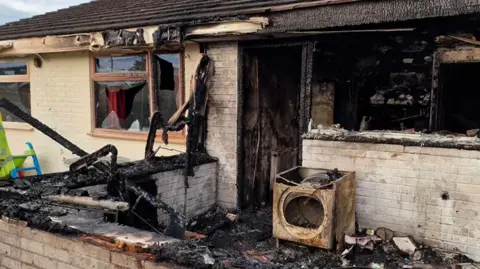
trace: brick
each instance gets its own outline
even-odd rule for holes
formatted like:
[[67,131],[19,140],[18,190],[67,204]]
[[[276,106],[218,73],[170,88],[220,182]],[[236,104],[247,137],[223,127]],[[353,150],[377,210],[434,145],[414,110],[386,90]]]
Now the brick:
[[136,257],[117,252],[111,252],[111,260],[112,264],[114,264],[126,267],[130,269],[142,269],[142,264],[141,260]]
[[20,255],[20,260],[24,263],[29,264],[33,264],[34,260],[34,254],[25,250],[22,249]]
[[72,255],[70,261],[70,265],[71,265],[78,268],[93,269],[115,269],[116,266],[110,263],[103,262],[90,257],[85,256],[81,255]]
[[68,263],[70,259],[70,255],[68,251],[59,249],[49,245],[45,245],[44,248],[44,255],[47,257],[60,261]]
[[19,241],[17,236],[1,231],[0,234],[1,241],[9,245],[14,246],[20,246],[20,241]]
[[45,269],[56,269],[58,265],[57,261],[53,260],[53,259],[42,256],[35,254],[33,254],[33,265],[35,265],[37,267]]
[[0,257],[0,264],[6,267],[6,268],[13,269],[21,269],[21,262],[11,259],[5,256],[1,256],[3,257]]
[[0,242],[0,256],[7,255],[7,256],[11,256],[12,252],[12,248],[11,246]]
[[43,255],[44,253],[44,244],[36,241],[23,238],[20,239],[21,247],[22,249],[38,254]]

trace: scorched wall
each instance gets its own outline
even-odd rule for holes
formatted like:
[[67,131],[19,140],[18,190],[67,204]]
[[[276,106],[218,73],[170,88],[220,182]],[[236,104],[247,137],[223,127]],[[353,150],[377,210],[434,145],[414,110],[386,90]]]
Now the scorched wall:
[[238,50],[238,42],[226,42],[208,44],[207,53],[213,60],[215,68],[215,74],[212,80],[212,86],[209,90],[207,129],[207,137],[206,146],[209,154],[219,159],[218,186],[218,196],[217,200],[219,205],[225,208],[235,208],[237,205],[237,161],[236,157],[237,125],[237,92]]
[[303,149],[303,166],[310,167],[356,171],[357,183],[356,209],[358,221],[361,227],[375,228],[384,227],[413,236],[419,240],[434,246],[451,250],[457,250],[467,254],[471,259],[480,260],[480,180],[480,152],[454,149],[407,147],[399,145],[341,142],[314,140],[304,140]]
[[[189,218],[203,214],[214,206],[216,202],[217,191],[216,193],[217,181],[216,177],[218,166],[216,162],[201,165],[194,167],[195,176],[188,178],[189,187],[185,193],[185,178],[183,169],[176,170],[159,173],[153,176],[156,181],[158,197],[178,211],[183,213]],[[162,211],[158,209],[158,219],[159,223],[168,224],[169,216]],[[184,206],[186,201],[186,208]]]

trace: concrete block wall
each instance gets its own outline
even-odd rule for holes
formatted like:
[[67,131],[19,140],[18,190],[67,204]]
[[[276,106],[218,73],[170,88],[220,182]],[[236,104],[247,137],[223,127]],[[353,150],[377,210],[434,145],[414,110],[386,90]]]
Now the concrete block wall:
[[[184,213],[189,218],[202,214],[212,208],[216,204],[217,188],[217,176],[218,164],[215,162],[194,167],[195,176],[188,178],[189,187],[186,193],[186,201],[187,203],[186,212],[184,212],[185,197],[185,190],[183,170],[182,169],[164,172],[153,175],[156,180],[158,197],[178,211]],[[159,223],[168,224],[169,216],[162,211],[159,210],[157,214]]]
[[209,154],[219,159],[218,186],[218,195],[217,200],[219,205],[229,209],[236,208],[237,204],[237,161],[236,152],[237,130],[237,108],[238,50],[238,42],[223,42],[221,43],[212,43],[207,45],[207,54],[213,59],[215,67],[215,74],[212,80],[213,84],[209,91],[207,125],[207,141],[206,146]]
[[480,152],[454,149],[411,147],[396,145],[340,142],[313,140],[304,140],[303,151],[303,166],[321,168],[356,171],[357,183],[356,212],[360,226],[373,228],[386,227],[398,232],[414,236],[414,238],[433,246],[464,253],[474,260],[480,260]]
[[180,268],[167,265],[161,265],[134,255],[130,255],[126,253],[109,250],[76,240],[28,228],[23,225],[0,220],[0,269],[83,269],[87,268],[96,269],[159,269]]

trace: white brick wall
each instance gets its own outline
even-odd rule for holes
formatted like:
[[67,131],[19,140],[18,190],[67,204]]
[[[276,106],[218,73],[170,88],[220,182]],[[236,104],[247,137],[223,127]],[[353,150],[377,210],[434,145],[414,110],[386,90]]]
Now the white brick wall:
[[[303,166],[309,167],[357,171],[357,187],[356,208],[358,221],[361,227],[386,227],[396,231],[414,236],[416,239],[437,247],[461,251],[476,260],[480,259],[480,152],[451,149],[412,147],[396,145],[324,141],[317,140],[304,140],[303,157]],[[444,201],[441,197],[443,192],[448,192],[450,199]]]
[[159,269],[182,268],[178,266],[161,265],[149,260],[149,255],[144,255],[136,253],[128,253],[121,250],[114,250],[103,248],[76,240],[28,228],[22,225],[7,222],[0,219],[0,269],[81,269],[87,268],[108,269]]
[[[215,205],[217,192],[216,194],[218,163],[210,163],[194,167],[195,176],[188,179],[189,187],[187,190],[187,203],[186,212],[184,212],[185,194],[183,169],[159,173],[153,176],[156,180],[158,197],[178,211],[184,213],[189,218],[205,213]],[[162,211],[158,210],[158,222],[165,224],[169,220],[169,216]]]
[[213,59],[215,67],[215,73],[212,87],[209,91],[209,112],[207,116],[207,149],[210,155],[219,158],[218,187],[218,204],[225,208],[235,208],[237,205],[237,189],[236,185],[237,179],[236,145],[237,133],[236,125],[237,121],[237,92],[238,48],[237,42],[227,42],[223,43],[213,43],[208,45],[207,50],[207,54]]
[[[89,53],[85,52],[63,53],[41,55],[45,59],[42,68],[37,68],[30,64],[31,101],[32,115],[49,126],[86,151],[91,152],[109,143],[117,147],[121,156],[134,160],[143,158],[145,141],[136,141],[94,137],[90,136],[92,115],[91,104],[91,85],[90,76]],[[62,159],[75,157],[70,152],[38,131],[15,130],[7,129],[7,135],[11,149],[14,154],[20,154],[26,149],[25,142],[31,142],[38,153],[43,172],[54,172],[67,170]],[[169,148],[185,151],[185,145],[170,144]],[[162,151],[158,154],[170,155],[176,154],[176,151]],[[184,62],[189,65],[193,64],[189,57]]]

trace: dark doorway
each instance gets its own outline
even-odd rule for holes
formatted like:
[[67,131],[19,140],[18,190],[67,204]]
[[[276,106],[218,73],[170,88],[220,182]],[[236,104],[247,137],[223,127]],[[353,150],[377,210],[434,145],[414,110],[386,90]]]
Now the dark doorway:
[[287,47],[248,49],[244,50],[243,65],[243,133],[242,149],[244,175],[241,179],[243,187],[243,206],[262,203],[271,201],[271,190],[276,172],[297,166],[300,141],[300,95],[302,87],[302,46],[297,47]]
[[442,87],[441,92],[441,97],[442,103],[440,107],[443,115],[443,129],[451,132],[465,134],[467,130],[480,129],[480,78],[480,63],[465,63],[463,64],[446,64],[441,66]]

